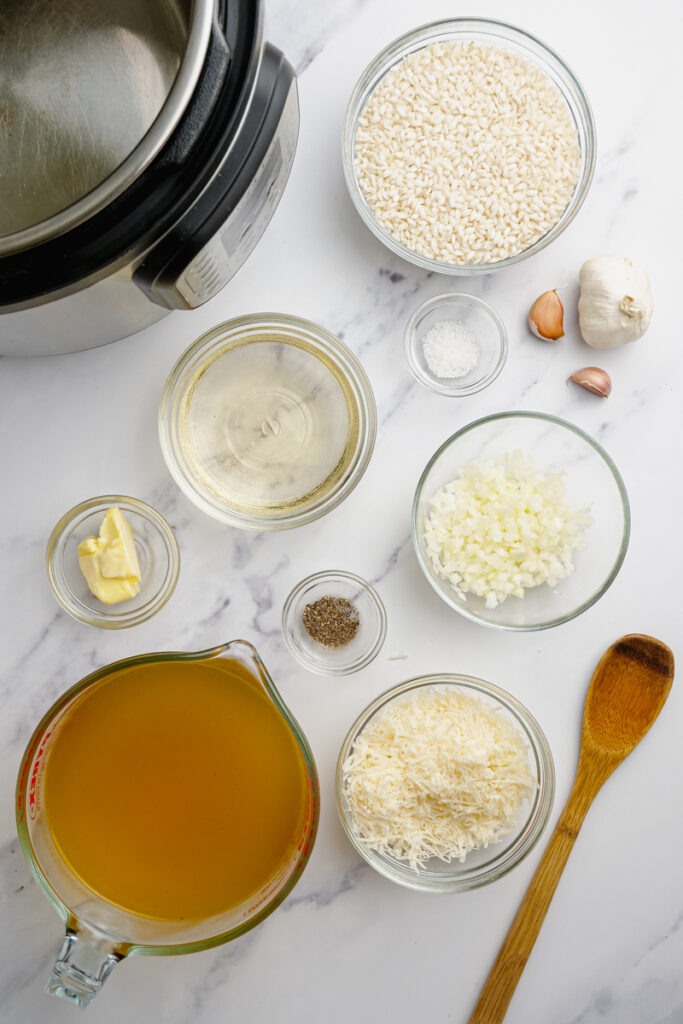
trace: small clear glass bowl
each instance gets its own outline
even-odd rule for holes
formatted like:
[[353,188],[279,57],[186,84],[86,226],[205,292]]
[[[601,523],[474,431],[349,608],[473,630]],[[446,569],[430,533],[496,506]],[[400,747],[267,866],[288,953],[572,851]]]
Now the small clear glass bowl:
[[[474,394],[491,384],[500,373],[506,361],[508,348],[507,332],[503,320],[491,306],[480,298],[464,293],[445,293],[428,300],[418,307],[407,322],[404,334],[404,349],[409,368],[417,381],[437,393],[445,396],[458,397]],[[425,336],[434,325],[443,321],[459,321],[472,332],[479,346],[479,358],[475,367],[467,374],[459,378],[441,378],[432,373],[427,364],[423,350]]]
[[[385,608],[375,588],[369,583],[353,573],[341,571],[324,571],[306,577],[292,590],[285,602],[282,615],[282,632],[285,644],[292,655],[308,670],[323,675],[349,675],[365,667],[376,657],[385,640],[387,621]],[[324,646],[309,635],[303,624],[303,614],[306,606],[326,596],[345,598],[358,610],[359,628],[354,638],[344,646],[335,648]]]
[[[166,604],[175,589],[180,569],[180,552],[174,533],[165,519],[152,507],[136,499],[120,495],[105,495],[90,499],[69,510],[54,527],[47,546],[46,565],[49,584],[59,604],[73,617],[90,625],[106,629],[119,629],[136,625],[152,617]],[[130,525],[140,566],[140,591],[135,597],[114,605],[106,605],[91,594],[78,563],[78,544],[89,536],[97,536],[106,511],[113,506],[119,508]]]
[[[416,890],[439,893],[455,893],[468,891],[488,884],[508,873],[528,855],[538,841],[547,823],[554,799],[555,775],[552,754],[547,740],[539,724],[524,706],[507,692],[480,679],[458,674],[436,674],[412,679],[385,692],[366,708],[352,726],[344,741],[338,758],[335,781],[338,811],[344,831],[357,852],[379,873],[394,882]],[[530,765],[538,787],[533,799],[522,806],[516,830],[488,848],[471,851],[462,863],[458,861],[447,863],[433,857],[420,869],[414,869],[406,862],[371,849],[357,832],[344,792],[344,764],[358,737],[373,716],[391,702],[414,690],[435,685],[452,687],[484,701],[501,712],[521,734],[528,746]]]
[[[533,412],[503,412],[474,421],[448,438],[430,459],[417,484],[412,511],[412,537],[419,564],[429,583],[450,607],[472,621],[496,628],[519,631],[540,630],[567,622],[589,608],[605,593],[616,577],[625,557],[630,533],[630,509],[624,482],[612,459],[596,441],[577,426],[551,415]],[[559,470],[563,473],[567,500],[572,508],[578,510],[588,505],[592,523],[585,531],[586,548],[574,554],[575,571],[552,588],[546,584],[527,589],[523,598],[510,596],[495,608],[487,608],[484,599],[470,594],[461,599],[448,580],[437,574],[426,547],[424,525],[433,495],[442,487],[456,478],[458,472],[468,461],[490,459],[516,450],[530,456],[540,474]]]
[[[283,530],[303,525],[318,519],[339,505],[357,485],[370,462],[376,438],[376,405],[370,381],[356,356],[340,339],[320,325],[298,317],[282,314],[264,313],[242,316],[225,322],[205,333],[184,352],[173,367],[163,389],[159,411],[158,426],[162,453],[171,474],[180,488],[193,503],[205,513],[226,524],[248,530]],[[353,432],[343,469],[329,486],[316,489],[294,507],[266,508],[262,511],[240,507],[211,487],[198,473],[182,442],[182,422],[183,406],[193,394],[198,376],[214,361],[242,346],[263,340],[304,350],[343,380]]]
[[[576,215],[586,197],[593,177],[596,158],[596,130],[592,112],[583,88],[573,72],[558,54],[536,37],[512,25],[494,20],[463,17],[429,23],[394,40],[363,71],[353,91],[347,109],[343,133],[343,165],[346,182],[352,201],[365,224],[388,249],[412,264],[432,272],[449,275],[468,275],[481,274],[515,265],[541,251],[562,233]],[[557,86],[569,108],[576,127],[581,156],[579,175],[572,197],[560,218],[548,232],[521,252],[502,260],[479,264],[453,264],[419,255],[399,242],[376,219],[359,185],[355,169],[355,141],[359,118],[372,93],[383,77],[409,54],[437,41],[459,41],[474,40],[481,43],[499,46],[525,58],[535,65]]]

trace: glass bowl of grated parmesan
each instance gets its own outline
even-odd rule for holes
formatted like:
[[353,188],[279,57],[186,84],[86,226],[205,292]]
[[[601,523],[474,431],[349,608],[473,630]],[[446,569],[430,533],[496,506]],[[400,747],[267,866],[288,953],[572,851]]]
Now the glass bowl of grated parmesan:
[[336,771],[337,804],[342,825],[352,845],[375,870],[394,882],[417,890],[444,893],[464,892],[491,883],[513,869],[534,847],[547,823],[554,797],[555,777],[551,751],[542,729],[526,708],[509,693],[482,680],[454,673],[415,678],[387,691],[367,707],[352,726],[341,748]]
[[474,421],[451,436],[430,459],[417,485],[412,512],[413,543],[421,569],[439,596],[457,612],[475,622],[497,628],[520,631],[545,629],[569,621],[597,602],[616,578],[626,553],[630,531],[629,501],[621,475],[610,457],[592,437],[573,424],[548,414],[529,412],[503,412]]

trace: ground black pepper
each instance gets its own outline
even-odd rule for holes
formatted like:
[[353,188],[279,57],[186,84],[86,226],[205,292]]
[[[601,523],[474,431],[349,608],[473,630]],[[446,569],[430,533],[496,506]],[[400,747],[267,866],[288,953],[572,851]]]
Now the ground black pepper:
[[347,599],[330,596],[325,596],[305,607],[302,618],[304,627],[312,639],[324,646],[332,648],[338,648],[346,645],[356,636],[360,622],[357,609]]

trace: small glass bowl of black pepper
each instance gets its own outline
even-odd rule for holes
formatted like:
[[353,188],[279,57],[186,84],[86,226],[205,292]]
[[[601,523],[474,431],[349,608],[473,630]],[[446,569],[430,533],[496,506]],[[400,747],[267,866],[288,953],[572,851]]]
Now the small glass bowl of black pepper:
[[383,645],[386,633],[386,611],[378,594],[372,585],[353,573],[342,571],[324,571],[306,577],[292,590],[284,604],[282,619],[282,631],[285,644],[294,657],[308,670],[322,675],[345,675],[353,673],[368,665],[376,656]]

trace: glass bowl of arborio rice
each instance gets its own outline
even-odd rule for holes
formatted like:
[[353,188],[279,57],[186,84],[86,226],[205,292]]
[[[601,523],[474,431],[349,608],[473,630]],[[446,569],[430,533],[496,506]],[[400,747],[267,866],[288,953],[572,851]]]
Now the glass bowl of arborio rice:
[[337,803],[342,825],[353,846],[376,871],[395,882],[417,890],[445,893],[463,892],[488,884],[510,871],[532,850],[546,826],[553,803],[555,780],[551,751],[543,731],[525,707],[504,690],[476,678],[452,673],[415,678],[383,693],[358,717],[342,745],[336,772]]
[[428,24],[395,40],[364,70],[351,96],[344,126],[343,155],[346,181],[355,206],[368,227],[393,252],[423,269],[446,274],[475,274],[513,265],[543,249],[568,226],[586,197],[595,166],[595,127],[589,103],[574,73],[554,51],[523,30],[494,20],[462,18]]
[[463,616],[484,625],[511,630],[538,630],[564,623],[592,606],[614,581],[626,555],[630,531],[630,510],[624,483],[611,458],[595,440],[575,425],[547,414],[531,412],[503,412],[474,421],[451,436],[432,456],[417,485],[412,512],[413,542],[422,571],[442,599]]

